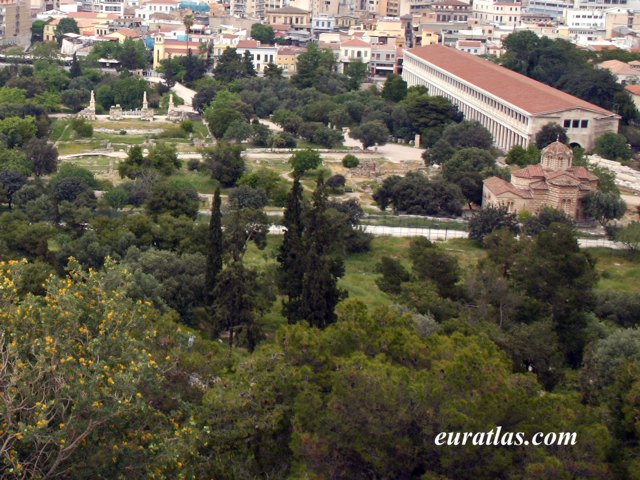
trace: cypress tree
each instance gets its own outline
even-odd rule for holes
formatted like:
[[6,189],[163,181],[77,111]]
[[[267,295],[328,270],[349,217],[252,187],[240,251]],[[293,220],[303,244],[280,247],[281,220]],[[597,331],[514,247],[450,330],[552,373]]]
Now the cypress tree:
[[71,78],[75,78],[81,76],[82,74],[82,70],[80,65],[77,59],[76,53],[74,53],[72,57],[72,60],[69,73]]
[[217,278],[222,270],[223,262],[223,243],[222,222],[221,207],[220,188],[218,187],[215,192],[212,204],[211,215],[209,226],[206,277],[205,277],[207,297],[207,304],[212,305],[215,297],[214,293],[217,281]]
[[337,280],[344,272],[342,257],[332,256],[331,251],[336,238],[326,215],[327,205],[327,197],[326,188],[321,177],[319,177],[313,200],[313,207],[309,213],[303,245],[305,256],[299,312],[302,319],[319,328],[323,328],[336,321],[335,308],[340,300],[345,297],[345,292],[339,289],[337,285]]
[[286,208],[284,214],[283,224],[286,229],[278,257],[279,264],[280,262],[278,280],[281,293],[288,297],[283,306],[283,313],[291,324],[301,319],[299,312],[300,306],[300,299],[302,292],[302,280],[304,272],[304,259],[303,240],[304,224],[303,220],[302,189],[300,177],[295,175],[292,189],[289,194]]
[[218,276],[214,292],[213,313],[214,326],[217,333],[227,330],[229,331],[229,346],[233,347],[235,338],[236,345],[241,344],[247,347],[250,351],[254,349],[260,339],[261,334],[260,329],[255,320],[258,298],[255,293],[258,289],[255,272],[246,269],[241,261],[233,260]]

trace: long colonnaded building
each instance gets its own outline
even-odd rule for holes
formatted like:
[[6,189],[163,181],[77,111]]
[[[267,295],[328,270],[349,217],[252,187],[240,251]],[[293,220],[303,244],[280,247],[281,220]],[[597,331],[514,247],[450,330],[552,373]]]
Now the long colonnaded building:
[[620,116],[614,113],[479,57],[440,45],[430,45],[404,51],[403,71],[402,76],[409,86],[424,85],[430,94],[446,97],[461,110],[467,120],[477,120],[491,132],[496,146],[506,151],[515,145],[527,147],[534,142],[536,133],[547,123],[554,122],[566,128],[571,145],[589,149],[593,147],[596,138],[607,132],[617,133]]

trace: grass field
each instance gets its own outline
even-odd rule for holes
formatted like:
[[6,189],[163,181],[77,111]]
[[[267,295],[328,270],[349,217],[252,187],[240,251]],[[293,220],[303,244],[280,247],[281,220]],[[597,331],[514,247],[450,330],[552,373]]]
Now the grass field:
[[599,280],[597,288],[603,290],[612,290],[636,293],[640,294],[640,257],[631,257],[624,252],[601,248],[594,248],[588,250],[596,260],[596,269],[599,274]]
[[79,157],[63,161],[66,162],[71,163],[89,170],[96,174],[108,171],[110,167],[117,168],[117,159],[109,157],[96,155],[97,156],[87,156]]

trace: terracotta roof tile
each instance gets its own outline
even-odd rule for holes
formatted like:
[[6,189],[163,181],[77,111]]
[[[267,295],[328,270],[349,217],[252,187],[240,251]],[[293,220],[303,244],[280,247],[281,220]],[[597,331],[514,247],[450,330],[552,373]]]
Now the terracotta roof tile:
[[545,173],[540,163],[535,165],[530,165],[522,169],[512,172],[512,176],[523,178],[545,178]]
[[522,198],[532,198],[531,193],[525,190],[519,189],[514,186],[510,183],[498,177],[491,177],[484,180],[484,184],[490,191],[496,195],[499,195],[508,192],[512,193],[521,197]]
[[614,113],[515,72],[473,55],[451,48],[440,45],[430,45],[407,50],[412,54],[443,70],[447,71],[469,83],[531,114],[541,114],[572,109],[582,109],[598,113],[607,116],[614,116]]
[[280,8],[267,10],[266,14],[308,14],[311,12],[310,11],[294,7],[288,6]]
[[361,40],[355,39],[353,39],[342,43],[341,42],[341,46],[346,47],[371,47],[371,44],[367,42]]
[[257,48],[260,47],[260,42],[259,42],[255,40],[240,40],[238,43],[237,48],[242,49],[242,48],[247,49]]
[[625,88],[627,91],[634,95],[640,95],[640,85],[626,85]]
[[572,173],[574,177],[578,178],[580,180],[595,181],[599,180],[597,176],[589,172],[585,167],[581,166],[575,166],[567,169],[566,171]]

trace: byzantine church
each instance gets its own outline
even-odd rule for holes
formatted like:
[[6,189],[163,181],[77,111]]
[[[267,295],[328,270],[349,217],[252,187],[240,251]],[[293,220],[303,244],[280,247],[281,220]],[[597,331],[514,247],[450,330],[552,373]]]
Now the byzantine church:
[[535,165],[531,165],[511,173],[511,183],[497,177],[491,177],[484,180],[482,207],[493,206],[506,206],[510,212],[528,211],[535,213],[544,207],[551,207],[563,211],[574,219],[581,220],[585,218],[581,199],[591,192],[597,190],[598,178],[582,166],[572,166],[573,152],[569,147],[556,140],[541,151],[541,162]]

